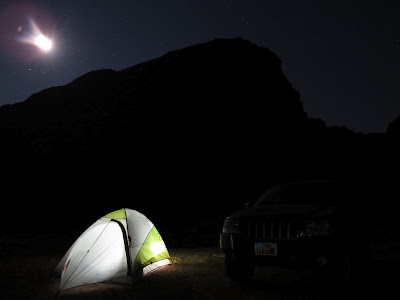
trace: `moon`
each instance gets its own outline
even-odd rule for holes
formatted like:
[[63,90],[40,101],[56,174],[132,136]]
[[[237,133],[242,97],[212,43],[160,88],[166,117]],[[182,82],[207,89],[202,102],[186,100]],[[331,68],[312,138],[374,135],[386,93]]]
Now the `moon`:
[[42,50],[46,52],[51,50],[52,46],[52,41],[48,38],[42,34],[39,34],[39,35],[35,37],[34,42],[35,45]]

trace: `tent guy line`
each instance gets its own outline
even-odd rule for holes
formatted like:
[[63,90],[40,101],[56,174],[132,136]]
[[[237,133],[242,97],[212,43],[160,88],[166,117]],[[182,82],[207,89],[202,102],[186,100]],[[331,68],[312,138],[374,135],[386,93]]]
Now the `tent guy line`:
[[[106,225],[103,230],[97,238],[93,243],[91,247],[87,250],[85,255],[79,263],[71,274],[65,282],[64,284],[60,289],[60,290],[57,294],[57,296],[62,289],[63,291],[63,289],[65,285],[69,280],[78,268],[79,266],[88,254],[101,235],[102,235],[104,231],[107,227],[109,223],[111,220],[106,224]],[[70,258],[65,265],[64,270],[62,271],[67,271],[65,270],[69,267]]]

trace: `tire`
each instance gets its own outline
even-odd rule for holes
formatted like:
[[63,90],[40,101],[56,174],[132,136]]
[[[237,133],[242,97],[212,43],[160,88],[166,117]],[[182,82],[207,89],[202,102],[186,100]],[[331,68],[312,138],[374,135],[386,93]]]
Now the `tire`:
[[353,277],[354,267],[353,263],[353,259],[351,255],[347,253],[344,254],[339,256],[334,259],[335,263],[335,265],[330,268],[330,276],[333,281],[334,282],[342,284],[346,284],[350,282],[350,281]]
[[333,264],[328,269],[328,277],[331,282],[346,286],[352,286],[363,281],[363,279],[366,274],[366,267],[368,264],[368,260],[364,256],[359,253],[344,253],[339,255],[333,259]]
[[255,270],[255,266],[254,262],[250,259],[246,259],[245,257],[238,256],[231,253],[225,253],[225,269],[227,274],[229,278],[235,281],[241,282],[250,281],[254,274]]
[[337,285],[342,286],[346,284],[349,280],[352,274],[352,265],[349,257],[344,255],[340,255],[333,257],[328,257],[328,263],[322,267],[317,264],[310,265],[310,270],[312,274],[314,279],[320,284],[324,285]]

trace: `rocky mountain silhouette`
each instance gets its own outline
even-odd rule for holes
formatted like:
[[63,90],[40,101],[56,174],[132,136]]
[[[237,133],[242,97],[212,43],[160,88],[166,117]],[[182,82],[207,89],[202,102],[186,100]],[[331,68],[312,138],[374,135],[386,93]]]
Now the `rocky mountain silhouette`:
[[103,70],[91,72],[62,87],[51,88],[33,95],[21,103],[1,107],[0,116],[3,135],[16,138],[1,150],[10,154],[18,153],[37,156],[73,155],[107,153],[140,149],[144,146],[139,141],[153,142],[156,138],[195,138],[218,136],[217,140],[229,138],[233,136],[237,139],[255,136],[266,131],[275,132],[275,128],[288,129],[306,118],[299,95],[283,75],[279,58],[271,52],[240,39],[225,40],[221,39],[168,53],[161,57],[118,72],[111,70]]
[[69,214],[72,209],[97,216],[108,206],[111,198],[116,209],[123,207],[137,208],[145,213],[156,209],[160,213],[168,211],[188,217],[223,212],[259,196],[270,184],[283,180],[294,180],[314,178],[375,178],[380,152],[377,141],[385,138],[380,135],[369,136],[357,133],[344,127],[327,127],[322,120],[309,118],[303,108],[300,95],[283,74],[279,57],[270,51],[239,38],[219,39],[170,52],[160,57],[120,71],[102,70],[90,72],[63,86],[50,88],[33,95],[23,102],[0,107],[0,153],[3,163],[3,169],[15,193],[29,200],[27,207],[36,210],[50,200],[53,205],[67,201]]

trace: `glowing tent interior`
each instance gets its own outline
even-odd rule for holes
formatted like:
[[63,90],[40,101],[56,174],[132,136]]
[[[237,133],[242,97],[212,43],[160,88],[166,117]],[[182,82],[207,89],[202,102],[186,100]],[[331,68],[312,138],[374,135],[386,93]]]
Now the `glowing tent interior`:
[[58,264],[55,271],[61,278],[60,287],[60,291],[82,285],[127,277],[135,278],[145,275],[163,265],[170,264],[170,257],[164,242],[153,223],[145,216],[137,211],[125,208],[110,213],[99,219],[80,235],[63,257]]

